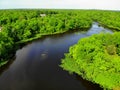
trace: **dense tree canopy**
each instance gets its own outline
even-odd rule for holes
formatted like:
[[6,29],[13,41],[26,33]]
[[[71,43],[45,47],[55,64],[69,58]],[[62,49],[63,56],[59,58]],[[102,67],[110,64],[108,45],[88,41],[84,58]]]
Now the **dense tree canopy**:
[[81,39],[77,44],[71,47],[68,54],[65,54],[65,59],[62,60],[62,64],[61,67],[62,67],[66,70],[67,70],[71,73],[76,73],[86,79],[93,82],[94,83],[100,84],[103,88],[112,89],[120,86],[120,33],[116,33],[112,34],[101,34],[95,35],[85,38]]
[[[88,28],[91,26],[92,22],[92,21],[88,16],[88,15],[81,12],[80,16],[76,11],[75,13],[71,11],[65,10],[67,11],[61,10],[0,10],[0,27],[2,27],[2,29],[0,32],[0,49],[0,54],[1,60],[5,59],[8,54],[9,56],[9,53],[13,45],[18,42],[23,42],[31,40],[35,38],[38,38],[42,36],[42,35],[46,35],[50,34],[61,33],[70,30],[84,28]],[[46,14],[44,16],[40,15],[42,14]],[[7,39],[9,41],[4,41]],[[7,48],[9,47],[10,49]]]

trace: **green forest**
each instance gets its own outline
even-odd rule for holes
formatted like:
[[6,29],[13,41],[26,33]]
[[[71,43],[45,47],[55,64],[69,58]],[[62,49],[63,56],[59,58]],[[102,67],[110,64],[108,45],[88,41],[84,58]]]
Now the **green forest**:
[[37,9],[29,10],[25,9],[23,10],[0,10],[0,67],[6,64],[14,55],[16,50],[19,49],[19,45],[26,42],[34,40],[46,35],[52,35],[67,32],[67,31],[78,30],[89,29],[94,21],[105,27],[113,30],[115,32],[112,34],[106,34],[102,33],[94,35],[91,36],[86,38],[80,39],[78,43],[75,45],[70,47],[69,52],[70,53],[65,54],[65,58],[63,59],[62,60],[62,64],[60,65],[63,69],[68,71],[71,73],[75,73],[81,76],[85,79],[98,84],[105,89],[112,90],[110,89],[119,90],[120,86],[120,32],[119,34],[120,27],[120,12],[118,11],[95,10],[51,10]]

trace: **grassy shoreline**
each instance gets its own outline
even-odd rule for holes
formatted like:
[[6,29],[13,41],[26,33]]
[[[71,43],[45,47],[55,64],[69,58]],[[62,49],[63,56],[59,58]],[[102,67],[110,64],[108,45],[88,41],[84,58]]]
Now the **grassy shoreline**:
[[70,31],[68,30],[60,32],[58,32],[45,34],[36,34],[35,37],[30,38],[28,39],[22,40],[18,42],[15,43],[17,44],[24,43],[38,39],[42,38],[43,36],[52,35],[64,33]]

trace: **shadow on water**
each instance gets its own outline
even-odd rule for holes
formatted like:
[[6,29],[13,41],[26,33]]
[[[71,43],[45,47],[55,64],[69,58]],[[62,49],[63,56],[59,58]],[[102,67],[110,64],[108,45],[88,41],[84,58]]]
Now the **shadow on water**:
[[102,88],[97,84],[93,84],[92,82],[85,80],[81,77],[79,75],[75,75],[77,80],[81,81],[82,84],[86,87],[87,87],[87,90],[103,90],[103,88]]
[[9,62],[3,66],[0,67],[0,75],[6,70],[7,70],[14,61],[15,59],[15,57],[14,57],[10,60],[9,61]]
[[98,26],[98,23],[93,23],[92,27],[87,31],[74,31],[67,33],[50,36],[45,36],[44,38],[30,42],[22,48],[16,51],[16,59],[7,66],[5,70],[4,67],[0,76],[0,90],[69,90],[101,90],[101,88],[87,81],[82,79],[75,75],[71,75],[66,71],[62,70],[59,66],[61,62],[61,58],[64,58],[64,53],[68,52],[70,46],[75,44],[79,41],[78,40],[84,37],[90,36],[90,35],[102,32],[108,32],[112,33],[113,32],[100,26]]

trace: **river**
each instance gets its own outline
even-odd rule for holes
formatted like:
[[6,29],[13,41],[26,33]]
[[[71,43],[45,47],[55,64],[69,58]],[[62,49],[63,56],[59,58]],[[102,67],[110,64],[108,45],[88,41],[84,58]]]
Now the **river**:
[[112,31],[103,27],[98,25],[98,23],[94,22],[92,26],[89,30],[85,31],[78,31],[68,32],[63,34],[47,36],[41,39],[37,40],[34,41],[26,45],[22,48],[16,51],[16,57],[15,59],[8,68],[3,71],[0,76],[0,90],[103,90],[97,85],[95,85],[87,81],[77,77],[76,75],[71,75],[66,71],[62,70],[59,66],[61,62],[61,58],[64,58],[64,53],[68,52],[70,46],[75,44],[79,41],[78,40],[84,37],[91,36],[89,35],[96,34],[102,32],[104,32],[102,33],[108,32],[112,33]]

